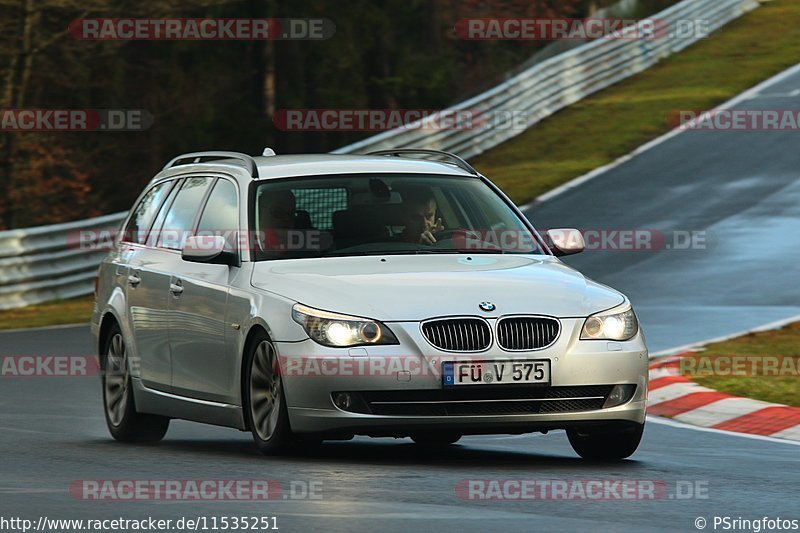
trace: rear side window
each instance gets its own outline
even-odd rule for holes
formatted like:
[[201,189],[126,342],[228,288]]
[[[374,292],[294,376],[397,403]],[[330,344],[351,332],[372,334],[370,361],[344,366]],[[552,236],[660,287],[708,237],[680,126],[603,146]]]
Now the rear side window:
[[144,244],[147,239],[147,234],[153,220],[166,195],[170,188],[172,182],[164,182],[155,186],[148,191],[136,207],[127,225],[123,234],[122,241],[129,242],[140,244]]
[[227,243],[225,251],[235,251],[236,236],[239,229],[238,197],[235,185],[226,179],[219,179],[209,197],[199,222],[197,235],[215,235],[225,237]]
[[203,199],[213,179],[208,177],[192,177],[186,179],[172,204],[167,212],[157,246],[169,249],[180,250],[189,232],[193,230],[193,226]]

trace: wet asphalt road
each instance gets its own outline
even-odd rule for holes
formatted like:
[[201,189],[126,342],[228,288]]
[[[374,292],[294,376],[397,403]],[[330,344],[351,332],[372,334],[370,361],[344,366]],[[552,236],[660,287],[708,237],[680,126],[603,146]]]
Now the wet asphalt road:
[[[596,280],[622,290],[631,299],[644,327],[651,352],[747,330],[760,325],[800,315],[800,151],[800,131],[749,132],[686,131],[595,178],[525,212],[537,228],[575,227],[595,232],[589,244],[608,247],[565,258],[566,262]],[[735,106],[739,109],[800,109],[800,71]],[[622,233],[614,234],[614,230],[652,232],[655,250],[611,250],[622,242]],[[699,247],[685,249],[688,235],[693,235]],[[599,231],[604,231],[608,242],[598,241]]]
[[[154,446],[120,444],[110,439],[104,426],[98,377],[47,378],[3,378],[0,405],[0,445],[3,451],[0,487],[0,516],[67,518],[170,518],[206,516],[276,516],[282,531],[428,531],[560,530],[569,531],[606,530],[617,531],[692,530],[695,518],[722,515],[751,517],[800,515],[796,494],[800,446],[649,424],[642,447],[632,460],[612,465],[584,462],[572,452],[562,431],[545,435],[466,437],[458,445],[443,451],[421,452],[408,440],[358,438],[352,441],[327,443],[318,451],[266,459],[256,451],[247,433],[174,420],[165,441]],[[71,482],[89,479],[275,479],[289,496],[291,485],[319,484],[321,499],[254,502],[83,501],[68,492]],[[482,501],[462,499],[455,491],[458,482],[469,479],[597,480],[606,479],[654,481],[666,491],[656,493],[658,499],[614,501]],[[15,346],[14,354],[85,354],[92,349],[87,328],[58,329],[34,336],[22,332],[0,334],[2,346]],[[696,492],[703,498],[683,499],[678,496]]]
[[[1,377],[0,382],[0,518],[161,518],[243,516],[275,516],[282,531],[495,531],[541,530],[552,531],[695,531],[695,518],[704,517],[713,531],[713,516],[800,518],[797,494],[800,448],[795,445],[649,423],[642,446],[631,461],[610,465],[582,461],[571,451],[564,434],[464,438],[459,444],[443,451],[420,451],[407,440],[359,438],[280,458],[260,457],[246,433],[174,420],[165,440],[157,446],[122,445],[110,440],[104,425],[98,377],[22,378]],[[538,226],[616,229],[656,229],[669,236],[674,230],[706,232],[709,247],[695,250],[593,251],[567,260],[591,277],[625,291],[635,304],[653,352],[800,314],[798,253],[800,242],[800,133],[684,133],[591,181],[529,210],[528,215]],[[280,499],[268,502],[83,501],[69,494],[70,482],[86,479],[272,479],[285,487],[319,484],[321,499]],[[546,480],[650,480],[665,488],[657,499],[614,501],[478,501],[462,499],[454,490],[462,479],[542,479]],[[0,333],[0,355],[47,354],[81,355],[93,352],[87,327]],[[744,107],[800,109],[800,96],[790,96],[800,85],[800,73],[762,91],[763,95],[740,104]],[[678,485],[700,491],[700,498],[677,498]]]

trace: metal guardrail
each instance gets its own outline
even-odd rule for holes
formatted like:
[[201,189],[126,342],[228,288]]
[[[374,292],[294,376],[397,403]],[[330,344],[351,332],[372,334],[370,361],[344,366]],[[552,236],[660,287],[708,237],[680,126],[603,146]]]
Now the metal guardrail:
[[[685,0],[649,18],[656,22],[655,39],[599,39],[534,65],[484,93],[453,106],[447,112],[462,111],[490,119],[504,114],[526,117],[525,126],[529,127],[569,105],[648,68],[668,56],[703,38],[697,35],[685,37],[676,34],[676,24],[682,20],[707,21],[707,29],[713,31],[758,6],[758,0]],[[106,252],[101,247],[85,246],[81,241],[81,231],[91,230],[84,235],[96,235],[99,230],[118,228],[127,213],[115,214],[69,223],[0,232],[0,310],[26,306],[32,304],[90,294],[98,264]],[[334,153],[361,153],[400,148],[424,148],[455,152],[467,160],[523,132],[521,127],[498,127],[489,119],[484,127],[434,130],[411,127],[387,131],[334,151]]]
[[0,232],[0,310],[26,306],[31,304],[86,295],[92,292],[97,267],[108,251],[101,246],[86,246],[97,242],[102,230],[117,230],[127,213],[117,213],[91,219],[61,224]]
[[[654,39],[598,39],[546,60],[527,69],[488,91],[448,108],[445,112],[462,111],[478,117],[490,118],[506,113],[525,118],[527,128],[561,109],[652,66],[664,58],[704,38],[698,34],[683,38],[676,29],[679,21],[705,21],[709,31],[713,31],[760,5],[757,0],[685,0],[647,19],[655,22]],[[411,147],[443,150],[456,153],[467,160],[523,132],[521,127],[494,127],[490,119],[486,127],[455,129],[428,130],[411,127],[387,131],[334,151],[334,153],[354,153]]]

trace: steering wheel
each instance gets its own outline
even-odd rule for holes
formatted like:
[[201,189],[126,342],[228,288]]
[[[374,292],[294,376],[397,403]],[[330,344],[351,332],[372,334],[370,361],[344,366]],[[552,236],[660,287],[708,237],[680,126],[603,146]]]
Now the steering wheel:
[[437,240],[437,245],[446,241],[451,241],[458,237],[464,242],[456,243],[463,247],[466,252],[472,249],[480,251],[501,251],[504,249],[495,242],[486,241],[480,231],[462,228],[448,229],[434,234]]
[[456,234],[462,233],[466,234],[467,230],[459,229],[446,229],[432,234],[436,238],[437,242],[453,239]]

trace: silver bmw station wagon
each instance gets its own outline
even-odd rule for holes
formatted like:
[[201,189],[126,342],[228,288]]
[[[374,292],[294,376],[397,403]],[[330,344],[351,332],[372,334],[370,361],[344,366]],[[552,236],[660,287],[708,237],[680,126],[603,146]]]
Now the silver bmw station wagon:
[[515,206],[495,185],[456,155],[430,150],[388,150],[360,156],[330,155],[276,156],[269,148],[258,158],[228,151],[184,154],[170,161],[142,192],[99,271],[92,325],[103,369],[103,401],[110,434],[121,441],[157,441],[165,435],[171,418],[185,419],[250,431],[260,451],[274,454],[299,444],[362,436],[411,438],[420,445],[448,445],[469,434],[517,434],[564,429],[574,450],[585,459],[617,460],[630,456],[639,445],[645,422],[648,351],[631,304],[620,292],[587,279],[558,258],[584,249],[580,232],[566,229],[538,233]]

